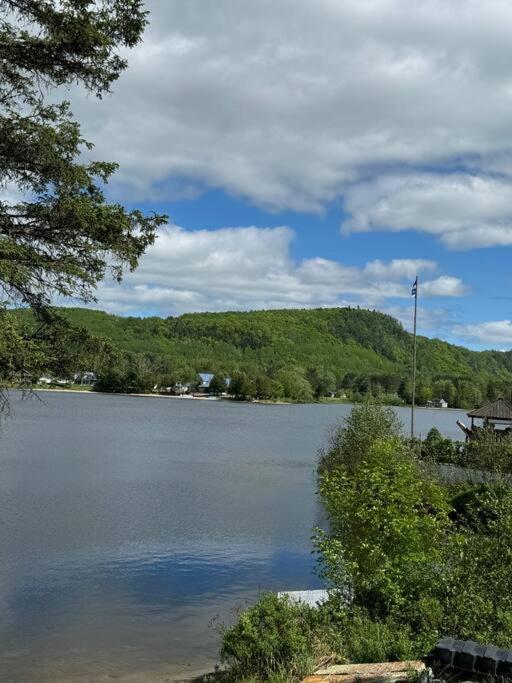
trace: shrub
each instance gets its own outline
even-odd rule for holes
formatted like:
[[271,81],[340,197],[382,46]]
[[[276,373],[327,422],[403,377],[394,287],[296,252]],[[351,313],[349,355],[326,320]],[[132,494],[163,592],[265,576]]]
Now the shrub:
[[231,676],[237,681],[253,676],[260,680],[268,681],[273,676],[288,676],[288,680],[299,679],[310,672],[317,651],[315,647],[315,629],[318,624],[318,611],[305,605],[292,603],[288,597],[278,598],[275,594],[265,593],[256,604],[242,613],[237,624],[223,632],[221,652],[221,659],[228,665]]
[[427,462],[435,463],[454,464],[461,464],[461,452],[463,447],[462,443],[443,437],[437,428],[433,427],[429,432],[425,440],[421,442],[419,451],[421,459]]
[[367,607],[371,616],[382,620],[393,615],[404,615],[410,605],[424,598],[435,597],[440,589],[440,567],[443,563],[444,538],[449,522],[446,490],[437,482],[425,475],[414,458],[404,440],[395,437],[376,441],[355,471],[340,468],[322,476],[320,493],[327,512],[330,528],[328,533],[320,532],[317,538],[317,548],[321,555],[324,577],[335,588],[341,591],[349,585],[353,595],[354,604]]
[[354,663],[365,663],[389,661],[411,660],[421,655],[423,651],[415,646],[410,627],[391,619],[381,621],[373,620],[363,608],[350,608],[343,613],[337,625],[339,636],[339,642],[337,650],[344,660]]
[[349,471],[354,471],[367,455],[372,446],[377,440],[397,436],[401,433],[401,424],[392,408],[369,403],[364,403],[353,408],[351,414],[346,418],[342,427],[338,428],[332,432],[328,449],[319,451],[319,474],[326,473],[340,466]]
[[486,533],[497,523],[499,515],[503,512],[503,502],[510,496],[510,489],[505,486],[486,484],[480,484],[475,486],[469,485],[455,495],[451,501],[453,509],[450,515],[451,519],[464,530],[469,530],[473,532]]
[[507,474],[512,472],[512,436],[508,434],[502,436],[491,428],[484,428],[478,432],[477,438],[471,440],[466,446],[464,454],[464,465],[485,472],[499,474]]
[[481,487],[463,500],[465,505],[459,505],[465,525],[452,539],[452,555],[453,571],[449,573],[445,604],[445,630],[456,637],[490,643],[507,648],[512,648],[512,591],[510,581],[512,570],[512,490],[501,487]]

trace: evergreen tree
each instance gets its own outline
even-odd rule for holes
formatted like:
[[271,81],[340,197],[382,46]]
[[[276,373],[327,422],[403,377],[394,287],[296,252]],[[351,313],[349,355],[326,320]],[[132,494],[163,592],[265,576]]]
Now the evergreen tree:
[[[134,269],[142,253],[154,240],[157,227],[165,221],[164,215],[144,215],[140,210],[126,211],[120,204],[107,202],[102,188],[116,169],[115,163],[83,160],[82,152],[93,148],[82,136],[67,102],[54,103],[57,87],[78,84],[101,99],[128,64],[119,52],[140,42],[148,18],[140,0],[64,0],[59,3],[48,0],[0,0],[0,282],[2,306],[30,306],[40,324],[28,332],[19,329],[16,357],[2,369],[4,382],[54,362],[57,354],[50,352],[54,341],[76,336],[50,306],[55,297],[73,297],[85,302],[94,300],[94,287],[108,273],[120,281],[126,268]],[[10,345],[9,333],[0,325],[0,349]]]

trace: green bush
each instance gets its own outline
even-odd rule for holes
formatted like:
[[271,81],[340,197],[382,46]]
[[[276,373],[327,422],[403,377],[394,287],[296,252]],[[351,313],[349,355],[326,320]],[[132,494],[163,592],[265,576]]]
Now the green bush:
[[323,575],[334,588],[342,591],[348,583],[353,594],[354,604],[367,607],[375,618],[381,619],[404,613],[409,605],[425,597],[435,596],[439,590],[439,566],[443,563],[444,539],[449,522],[448,513],[447,494],[440,484],[424,474],[404,440],[396,437],[376,441],[354,472],[340,468],[321,476],[320,493],[329,519],[329,532],[319,532],[317,546],[323,562]]
[[477,438],[473,439],[466,445],[463,458],[463,464],[468,467],[497,475],[504,474],[508,474],[512,472],[512,436],[507,434],[502,436],[491,428],[484,428],[478,432]]
[[460,506],[465,516],[466,528],[461,527],[452,539],[452,570],[447,576],[444,625],[445,631],[460,639],[471,639],[507,648],[512,648],[512,590],[510,580],[512,573],[512,489],[487,487],[478,489],[475,495],[464,501],[466,505]]
[[278,598],[275,594],[265,593],[256,604],[242,613],[237,623],[223,633],[221,652],[221,660],[228,665],[230,674],[236,681],[255,676],[256,680],[269,681],[273,677],[286,677],[282,680],[296,680],[310,673],[317,653],[315,631],[318,626],[319,612],[305,605],[292,603],[288,597]]
[[330,442],[328,448],[320,451],[318,470],[320,474],[326,473],[338,467],[342,467],[349,471],[355,471],[367,455],[372,446],[377,440],[399,436],[402,426],[393,409],[368,402],[353,407],[350,415],[345,420],[343,426],[336,429],[330,434]]
[[463,464],[463,459],[462,455],[463,447],[462,443],[443,437],[437,428],[433,427],[429,432],[425,440],[421,442],[419,451],[421,459],[427,462],[434,463],[454,464],[458,465]]
[[341,660],[354,663],[365,663],[408,660],[421,656],[424,652],[414,641],[410,627],[392,619],[380,621],[370,617],[366,610],[357,607],[344,610],[336,624],[336,628],[338,635],[338,642],[336,650]]
[[466,530],[487,534],[497,522],[499,517],[503,512],[503,503],[510,495],[510,489],[506,486],[489,484],[467,485],[451,499],[453,510],[450,515],[451,519],[459,526]]

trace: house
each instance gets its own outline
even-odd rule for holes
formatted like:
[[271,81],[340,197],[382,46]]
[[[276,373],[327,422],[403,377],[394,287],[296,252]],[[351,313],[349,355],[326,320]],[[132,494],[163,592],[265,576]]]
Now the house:
[[445,399],[441,398],[439,399],[435,399],[427,401],[426,406],[428,408],[440,408],[444,409],[448,408],[448,403]]
[[91,386],[95,384],[97,380],[95,373],[88,371],[84,372],[79,372],[74,374],[74,383],[86,386]]
[[209,393],[211,383],[214,377],[214,373],[198,373],[198,377],[199,379],[197,388],[198,392],[203,393]]
[[184,384],[180,382],[177,382],[172,388],[168,386],[167,390],[168,390],[170,394],[171,392],[176,395],[181,396],[189,393],[190,389],[190,385],[188,384]]

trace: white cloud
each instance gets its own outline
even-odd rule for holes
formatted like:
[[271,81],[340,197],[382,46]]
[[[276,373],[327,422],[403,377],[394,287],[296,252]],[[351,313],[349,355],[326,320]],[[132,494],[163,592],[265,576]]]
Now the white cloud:
[[479,342],[486,345],[497,344],[512,344],[512,320],[501,320],[499,321],[493,321],[474,324],[459,325],[454,328],[454,332],[463,338],[475,342]]
[[346,191],[345,208],[351,216],[342,226],[343,233],[383,230],[398,232],[406,230],[416,230],[436,235],[447,247],[460,249],[512,244],[512,180],[455,173],[447,175],[423,174],[390,176],[357,185]]
[[[428,277],[437,269],[435,262],[423,259],[396,259],[389,262],[373,261],[360,268],[324,258],[310,258],[297,262],[291,257],[290,248],[295,233],[288,227],[262,228],[251,227],[188,231],[176,226],[169,226],[161,231],[158,239],[142,258],[139,268],[127,277],[121,286],[105,282],[100,285],[98,295],[99,305],[108,311],[120,313],[142,312],[166,315],[190,311],[332,306],[358,304],[366,307],[379,306],[392,299],[410,298],[412,280],[418,272]],[[463,283],[456,278],[442,275],[421,284],[424,297],[441,296],[445,297],[460,296],[466,291]]]
[[[261,0],[257,2],[186,0],[148,1],[152,21],[142,44],[129,54],[130,66],[115,87],[115,95],[100,102],[91,97],[72,97],[74,109],[84,123],[84,131],[96,144],[96,156],[121,162],[118,189],[132,199],[189,196],[205,187],[218,187],[274,209],[320,210],[327,201],[342,195],[347,183],[386,173],[391,168],[422,168],[450,163],[467,164],[477,177],[492,168],[511,168],[506,146],[512,138],[512,82],[510,78],[512,6],[508,1],[443,0],[345,0]],[[450,230],[445,240],[450,246],[511,242],[509,226],[498,223],[504,215],[497,210],[497,220],[468,226],[465,236]],[[484,178],[481,187],[474,184],[469,194],[480,194],[502,207],[503,203],[493,192],[486,195]],[[494,232],[492,239],[482,235],[487,229]],[[443,233],[440,216],[435,223]]]

